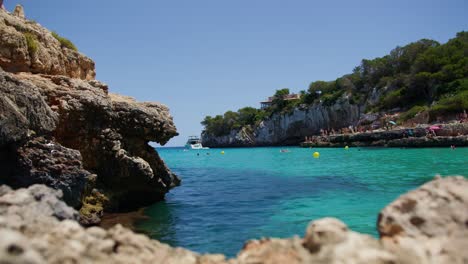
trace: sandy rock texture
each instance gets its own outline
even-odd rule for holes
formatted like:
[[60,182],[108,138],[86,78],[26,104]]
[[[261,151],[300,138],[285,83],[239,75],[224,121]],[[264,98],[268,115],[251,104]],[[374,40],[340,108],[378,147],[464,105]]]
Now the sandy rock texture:
[[25,72],[61,75],[87,80],[91,80],[95,78],[95,66],[93,61],[79,52],[64,46],[54,37],[50,31],[44,28],[36,22],[26,19],[23,8],[16,7],[13,15],[8,13],[6,10],[0,9],[0,67],[9,72]]
[[0,69],[0,109],[1,113],[0,126],[0,145],[5,145],[24,140],[34,131],[37,133],[47,134],[52,132],[55,128],[58,118],[57,114],[52,111],[43,98],[39,90],[34,86],[28,83],[22,82],[13,76]]
[[405,259],[405,263],[468,263],[468,257],[468,221],[468,181],[462,176],[457,177],[437,178],[415,190],[401,196],[381,211],[378,218],[378,228],[383,244],[391,251]]
[[[376,263],[380,264],[417,263],[467,263],[468,259],[466,248],[468,241],[466,221],[468,204],[467,194],[468,182],[465,178],[459,176],[436,179],[400,197],[380,212],[378,227],[382,237],[380,241],[370,236],[352,231],[343,222],[333,218],[323,218],[310,223],[303,238],[295,237],[288,239],[267,238],[248,241],[236,257],[230,260],[219,254],[202,255],[180,248],[174,248],[117,225],[107,230],[97,227],[84,228],[76,222],[77,212],[61,201],[61,191],[57,191],[41,185],[34,185],[26,189],[12,190],[5,186],[0,186],[0,259],[10,263],[146,263],[177,264],[181,263],[198,264],[218,263],[241,264],[320,263]],[[416,218],[425,220],[411,220]]]

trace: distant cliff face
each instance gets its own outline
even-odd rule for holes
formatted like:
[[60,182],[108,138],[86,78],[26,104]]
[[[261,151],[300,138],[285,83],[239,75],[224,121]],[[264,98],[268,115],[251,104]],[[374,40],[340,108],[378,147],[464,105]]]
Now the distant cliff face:
[[202,133],[202,142],[204,146],[211,147],[234,147],[284,145],[293,144],[297,144],[303,141],[305,136],[310,136],[319,133],[320,129],[337,129],[351,125],[355,126],[360,117],[360,108],[358,105],[350,104],[348,99],[343,97],[338,100],[332,106],[326,106],[322,104],[316,104],[302,108],[295,108],[291,113],[283,114],[275,114],[269,118],[261,122],[258,126],[251,128],[243,128],[239,130],[233,130],[229,135],[221,136],[214,136],[207,133]]
[[0,181],[16,188],[38,183],[62,190],[65,200],[69,205],[79,208],[84,204],[87,209],[81,211],[89,214],[81,216],[89,223],[97,222],[103,209],[115,211],[133,209],[161,200],[170,189],[181,182],[167,167],[154,149],[148,145],[149,141],[164,144],[177,134],[172,118],[167,107],[158,103],[138,102],[131,98],[109,93],[106,85],[94,79],[94,62],[77,51],[64,46],[47,30],[36,23],[0,10],[0,167],[3,171]]

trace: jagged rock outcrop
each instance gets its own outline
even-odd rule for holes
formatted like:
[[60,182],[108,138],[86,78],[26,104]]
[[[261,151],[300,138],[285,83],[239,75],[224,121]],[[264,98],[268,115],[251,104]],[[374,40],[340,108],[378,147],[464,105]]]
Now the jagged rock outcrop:
[[64,46],[53,36],[51,32],[35,22],[24,18],[24,12],[21,7],[14,15],[9,14],[6,10],[0,9],[0,67],[9,72],[26,72],[68,76],[74,78],[78,78],[86,80],[91,80],[95,78],[95,67],[93,61],[79,52]]
[[1,182],[17,188],[31,185],[37,183],[43,183],[63,191],[65,200],[72,206],[79,206],[87,177],[90,173],[82,168],[81,157],[78,151],[66,148],[56,142],[46,138],[51,136],[58,122],[58,115],[47,104],[38,88],[0,70],[0,165],[2,172]]
[[[169,189],[179,184],[180,180],[169,170],[148,142],[152,141],[164,144],[177,133],[167,107],[156,103],[139,103],[131,98],[108,94],[107,86],[97,81],[88,81],[70,78],[65,76],[35,75],[24,73],[13,75],[0,71],[0,80],[5,85],[0,91],[4,96],[2,101],[4,106],[5,124],[2,128],[2,142],[24,142],[29,132],[37,136],[44,134],[51,137],[48,143],[42,144],[29,144],[27,148],[21,149],[19,144],[11,152],[16,153],[18,157],[10,178],[16,178],[15,183],[22,182],[22,186],[27,186],[27,183],[44,183],[54,187],[61,186],[60,177],[77,180],[71,185],[80,186],[81,192],[63,190],[69,202],[69,193],[80,194],[84,191],[83,183],[89,172],[84,172],[81,167],[81,156],[84,169],[97,174],[96,187],[101,189],[109,197],[108,210],[118,210],[134,208],[162,199]],[[66,150],[64,149],[54,153],[44,150],[45,144],[50,144],[80,151],[75,154],[64,154],[62,161],[71,158],[70,163],[77,167],[69,171],[81,171],[74,176],[66,175],[67,169],[58,170],[55,165],[47,168],[30,162],[32,156],[37,160],[47,160],[43,155],[58,155]],[[43,175],[35,180],[19,181],[18,172],[22,175]],[[24,168],[28,168],[36,173],[26,173]],[[24,126],[17,126],[18,120],[23,122]],[[18,96],[20,91],[25,91],[23,97]],[[35,105],[42,106],[34,112]],[[27,89],[31,90],[33,94],[26,94]],[[32,154],[33,146],[38,153]],[[5,181],[11,185],[13,181]],[[81,198],[74,196],[74,200]]]
[[46,29],[36,23],[0,10],[0,164],[4,170],[0,182],[8,184],[15,188],[28,186],[35,183],[41,183],[63,191],[65,201],[78,209],[83,203],[86,207],[81,210],[85,224],[98,223],[102,210],[119,211],[137,208],[162,199],[169,189],[179,184],[180,180],[166,166],[149,142],[164,144],[177,133],[168,108],[160,103],[138,102],[131,98],[109,93],[107,85],[94,79],[94,62],[78,52],[62,44]]
[[28,188],[14,191],[5,186],[0,186],[0,259],[10,261],[6,263],[61,263],[65,262],[84,263],[181,263],[206,264],[222,263],[239,264],[266,263],[270,264],[295,263],[380,263],[384,264],[393,263],[466,263],[468,259],[466,250],[468,239],[466,222],[468,218],[468,180],[459,176],[435,179],[419,188],[400,197],[380,212],[378,225],[382,238],[378,240],[370,236],[353,232],[342,222],[333,218],[323,218],[310,223],[303,238],[295,237],[288,239],[266,238],[247,242],[236,258],[226,260],[223,255],[202,255],[180,248],[173,248],[117,225],[107,230],[96,227],[84,228],[75,222],[78,213],[59,200],[61,193],[41,185],[35,185]]
[[203,132],[201,138],[203,146],[210,147],[242,147],[257,146],[255,139],[255,135],[251,127],[243,127],[238,130],[232,130],[228,135],[218,136],[213,135]]
[[359,120],[361,111],[358,105],[351,104],[347,98],[343,97],[338,100],[332,106],[326,106],[321,103],[305,107],[297,107],[290,113],[278,113],[263,121],[258,126],[251,128],[243,128],[239,130],[232,130],[229,135],[221,136],[217,136],[209,134],[205,132],[202,133],[202,145],[209,147],[231,147],[254,146],[288,145],[297,144],[304,141],[304,137],[319,133],[320,129],[336,129],[352,125],[355,126]]
[[334,104],[330,106],[326,106],[322,104],[318,104],[304,109],[296,108],[291,114],[275,115],[271,118],[261,123],[256,130],[256,142],[263,145],[272,144],[296,144],[303,141],[305,136],[319,133],[320,129],[336,129],[356,124],[360,117],[359,105],[350,104],[346,98],[342,98]]
[[17,5],[14,10],[13,13],[13,15],[20,18],[25,19],[25,15],[23,6],[19,5]]
[[87,179],[92,174],[83,168],[79,151],[67,148],[53,141],[41,137],[37,137],[30,140],[16,150],[16,160],[14,169],[14,173],[10,174],[6,182],[11,186],[19,187],[32,185],[37,183],[41,183],[63,192],[64,196],[63,199],[70,205],[76,207],[80,206]]
[[37,133],[46,134],[50,133],[54,130],[58,119],[57,114],[52,111],[43,98],[39,90],[34,86],[19,80],[13,76],[4,72],[0,69],[0,123],[0,146],[6,145],[21,141],[25,139],[34,131]]
[[61,76],[41,75],[33,75],[22,73],[15,76],[23,81],[36,85],[50,106],[58,115],[57,127],[54,132],[55,139],[66,147],[79,150],[83,158],[84,167],[98,175],[97,186],[103,189],[105,194],[112,197],[107,209],[115,210],[136,208],[161,199],[169,189],[179,184],[179,179],[167,168],[154,149],[147,143],[151,141],[164,144],[177,133],[167,107],[157,103],[140,103],[131,98],[108,93],[107,86],[97,81],[88,81]]
[[401,196],[381,211],[378,218],[378,229],[385,247],[408,263],[464,263],[468,262],[468,226],[468,181],[462,176],[457,177],[437,178],[415,190]]

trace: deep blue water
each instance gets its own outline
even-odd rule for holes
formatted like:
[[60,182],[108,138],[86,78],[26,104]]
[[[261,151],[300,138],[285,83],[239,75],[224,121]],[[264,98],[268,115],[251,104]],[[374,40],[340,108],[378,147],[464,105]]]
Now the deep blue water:
[[[346,223],[351,229],[376,236],[376,221],[378,212],[386,205],[403,193],[416,187],[433,178],[435,174],[447,175],[460,174],[468,176],[468,148],[459,148],[455,150],[448,148],[415,149],[379,148],[352,148],[348,150],[327,148],[317,149],[289,148],[290,153],[281,153],[279,148],[247,148],[225,149],[225,155],[221,154],[221,149],[215,149],[196,151],[184,151],[180,148],[157,148],[158,152],[168,165],[182,180],[182,185],[172,190],[167,196],[165,201],[154,204],[145,211],[151,218],[139,223],[137,227],[146,232],[152,237],[173,246],[181,246],[202,253],[223,253],[233,257],[248,239],[266,237],[290,237],[296,234],[302,236],[308,223],[312,220],[327,216],[337,217]],[[311,154],[315,151],[320,151],[320,158],[314,159]]]

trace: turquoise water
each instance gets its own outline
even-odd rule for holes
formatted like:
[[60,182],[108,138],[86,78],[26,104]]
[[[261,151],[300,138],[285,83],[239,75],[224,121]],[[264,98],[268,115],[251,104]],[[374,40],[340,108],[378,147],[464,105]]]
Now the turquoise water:
[[[150,219],[139,223],[137,227],[156,239],[174,246],[181,246],[202,253],[223,253],[233,257],[248,239],[266,237],[290,237],[296,234],[302,236],[308,223],[312,220],[327,216],[337,217],[346,223],[351,229],[377,236],[375,227],[378,213],[382,208],[401,194],[422,184],[433,178],[435,174],[448,175],[459,174],[468,175],[468,148],[459,148],[455,150],[448,148],[415,149],[377,148],[352,148],[348,150],[327,148],[317,149],[289,148],[290,153],[281,153],[279,148],[248,148],[226,149],[223,156],[220,148],[200,151],[185,151],[179,148],[162,148],[157,150],[172,170],[182,178],[182,185],[174,189],[167,195],[166,200],[149,207],[146,212]],[[312,156],[313,151],[320,151],[320,158],[315,160]]]

